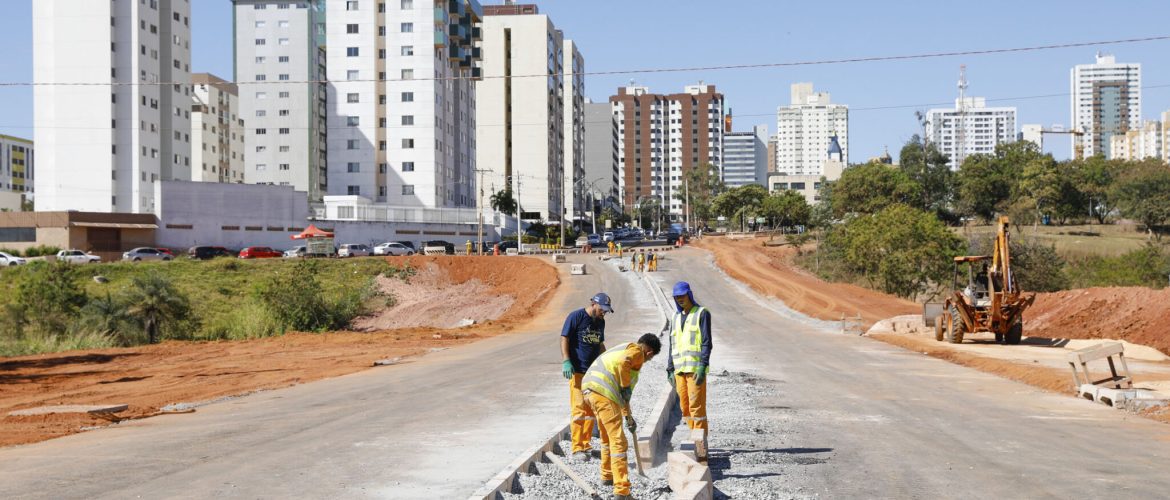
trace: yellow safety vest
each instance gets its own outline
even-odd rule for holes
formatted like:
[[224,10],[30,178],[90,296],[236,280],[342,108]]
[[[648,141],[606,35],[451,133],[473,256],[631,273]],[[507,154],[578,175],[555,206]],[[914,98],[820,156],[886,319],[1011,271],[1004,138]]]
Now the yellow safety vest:
[[[609,349],[598,357],[590,366],[582,380],[581,388],[602,395],[611,400],[622,405],[626,403],[621,396],[621,387],[617,379],[617,375],[621,364],[625,359],[624,353],[632,343],[627,343]],[[637,382],[639,370],[631,370],[631,391]]]
[[671,354],[675,373],[694,373],[701,364],[702,334],[700,327],[701,314],[706,311],[705,307],[695,307],[690,310],[684,325],[681,312],[676,312],[672,322],[672,350]]

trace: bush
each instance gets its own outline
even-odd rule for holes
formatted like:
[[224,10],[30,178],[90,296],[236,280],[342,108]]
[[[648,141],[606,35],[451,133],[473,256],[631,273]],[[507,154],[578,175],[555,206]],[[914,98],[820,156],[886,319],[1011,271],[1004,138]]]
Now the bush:
[[26,257],[34,257],[55,255],[61,250],[59,247],[53,246],[42,245],[31,247],[25,250],[24,255]]
[[18,257],[22,256],[22,252],[18,250],[16,250],[9,248],[0,248],[0,252],[2,252],[13,256]]
[[[1011,269],[1021,290],[1025,292],[1051,292],[1068,289],[1070,282],[1065,270],[1066,260],[1057,253],[1054,245],[1047,245],[1025,239],[1012,239],[1010,243]],[[994,251],[994,240],[984,236],[969,241],[969,255],[991,255]]]
[[19,318],[15,327],[22,332],[27,328],[33,333],[43,335],[56,335],[65,333],[80,309],[86,305],[88,298],[74,278],[76,272],[74,266],[62,262],[52,263],[35,262],[26,267],[26,271],[19,279],[14,307],[20,311],[10,311],[13,318]]
[[253,296],[269,313],[279,325],[282,333],[287,330],[310,331],[320,331],[345,327],[350,320],[362,312],[365,300],[372,295],[372,279],[363,287],[340,290],[328,298],[319,278],[320,269],[316,261],[301,261],[290,271],[284,271],[270,277],[256,286]]
[[1159,289],[1165,287],[1170,279],[1170,257],[1163,246],[1150,241],[1146,246],[1115,257],[1092,256],[1070,262],[1067,271],[1071,286],[1075,288],[1114,286],[1139,286]]
[[253,299],[247,299],[239,306],[226,315],[218,316],[203,328],[198,338],[202,340],[243,340],[267,337],[283,333],[285,329],[267,308]]

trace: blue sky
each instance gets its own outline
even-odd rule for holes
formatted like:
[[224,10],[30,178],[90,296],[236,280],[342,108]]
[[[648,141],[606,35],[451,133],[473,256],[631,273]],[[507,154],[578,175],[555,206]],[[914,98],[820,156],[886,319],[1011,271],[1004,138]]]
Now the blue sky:
[[[1170,35],[1170,3],[1163,0],[1089,1],[991,0],[960,2],[933,0],[839,0],[832,2],[773,0],[548,0],[536,2],[558,27],[579,44],[589,71],[600,71],[786,62],[1006,48]],[[818,90],[831,92],[834,101],[850,105],[850,158],[858,162],[880,154],[887,145],[893,154],[918,128],[913,111],[955,99],[959,66],[966,63],[970,95],[992,99],[1068,93],[1070,67],[1092,61],[1097,50],[1115,54],[1120,62],[1141,62],[1145,86],[1170,85],[1170,41],[1150,42],[1008,54],[800,67],[587,77],[586,92],[594,101],[602,101],[632,79],[656,92],[671,93],[700,80],[717,85],[734,111],[736,130],[748,130],[754,124],[766,124],[775,132],[775,107],[787,103],[790,83],[812,81]],[[231,0],[193,0],[193,71],[206,71],[227,78],[232,76]],[[0,42],[9,49],[0,61],[0,82],[31,81],[31,2],[37,0],[5,0],[6,14],[0,21]],[[32,92],[28,87],[0,88],[0,133],[32,137]],[[1069,124],[1068,96],[993,103],[1019,107],[1019,123]],[[1143,90],[1143,118],[1154,119],[1170,108],[1170,87]],[[1047,146],[1059,157],[1068,157],[1068,140],[1055,139]],[[906,106],[894,109],[867,109],[892,106]]]

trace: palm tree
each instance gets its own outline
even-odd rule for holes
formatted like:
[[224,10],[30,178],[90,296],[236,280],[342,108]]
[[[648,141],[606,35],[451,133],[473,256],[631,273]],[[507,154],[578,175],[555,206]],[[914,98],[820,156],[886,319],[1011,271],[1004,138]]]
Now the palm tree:
[[127,307],[121,302],[113,298],[108,291],[105,297],[96,297],[90,300],[82,310],[81,320],[88,323],[88,327],[98,332],[110,335],[120,335],[123,324],[130,319],[127,313]]
[[133,282],[133,288],[128,291],[127,298],[128,308],[126,314],[142,323],[150,343],[157,343],[160,326],[164,323],[169,323],[186,319],[190,312],[189,302],[186,296],[176,289],[171,281],[162,275],[153,272],[144,276],[134,277]]
[[496,191],[490,198],[491,207],[496,211],[506,214],[510,216],[515,215],[517,210],[517,203],[512,194],[511,189],[505,189],[502,191]]

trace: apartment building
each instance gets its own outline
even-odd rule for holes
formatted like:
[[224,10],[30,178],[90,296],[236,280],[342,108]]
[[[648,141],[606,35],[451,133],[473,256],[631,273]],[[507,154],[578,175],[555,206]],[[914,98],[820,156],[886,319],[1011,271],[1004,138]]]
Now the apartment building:
[[4,191],[31,195],[34,191],[35,165],[34,143],[26,139],[0,134],[0,191]]
[[1150,158],[1167,159],[1163,154],[1165,146],[1164,141],[1165,137],[1164,122],[1150,120],[1145,122],[1139,127],[1110,137],[1109,159],[1116,159],[1134,161],[1138,161]]
[[193,91],[191,108],[192,140],[192,155],[190,180],[201,182],[244,183],[245,146],[244,141],[246,134],[245,122],[239,115],[238,89],[236,85],[208,73],[197,73],[192,75]]
[[598,103],[586,102],[584,117],[585,124],[584,145],[584,185],[587,193],[593,193],[592,198],[596,200],[612,200],[616,203],[620,203],[621,184],[618,153],[619,149],[618,123],[609,103]]
[[948,164],[952,170],[957,170],[964,158],[976,154],[992,154],[999,144],[1014,142],[1017,138],[1017,111],[1015,107],[987,107],[985,97],[965,97],[957,100],[954,108],[937,108],[929,110],[927,114],[926,132],[927,140],[936,145],[940,151],[948,156]]
[[484,11],[476,0],[327,0],[326,38],[328,87],[328,133],[329,195],[362,197],[384,205],[427,208],[475,207],[475,81],[480,77],[478,40]]
[[846,105],[832,103],[829,92],[814,92],[812,83],[795,83],[790,88],[791,105],[778,107],[777,124],[776,171],[789,175],[820,175],[825,152],[828,148],[831,137],[836,136],[842,149],[842,162],[847,165],[849,160],[848,123],[848,109]]
[[486,7],[483,28],[483,66],[485,79],[477,84],[477,164],[488,173],[484,180],[489,193],[510,188],[525,218],[558,221],[563,211],[573,218],[580,217],[579,180],[583,174],[582,158],[584,89],[584,61],[573,42],[566,39],[547,15],[540,14],[538,6],[510,4]]
[[233,0],[235,41],[235,79],[239,84],[239,117],[248,127],[238,127],[244,141],[243,179],[245,183],[291,186],[297,191],[307,192],[311,203],[320,203],[328,188],[327,125],[327,101],[325,35],[325,0],[280,1],[272,0]]
[[700,83],[696,85],[685,86],[682,93],[664,95],[650,93],[648,87],[633,85],[619,88],[617,94],[609,98],[619,129],[619,159],[622,169],[622,182],[624,203],[627,207],[635,205],[646,199],[654,198],[668,209],[670,220],[681,220],[685,213],[685,207],[682,201],[685,175],[693,169],[702,166],[709,166],[715,175],[722,175],[724,137],[725,101],[714,85]]
[[34,98],[34,141],[41,151],[35,185],[38,210],[151,213],[155,207],[155,184],[163,180],[189,180],[191,165],[190,5],[189,0],[109,0],[39,0],[32,2]]
[[723,181],[727,187],[732,188],[752,184],[765,185],[768,170],[767,163],[767,155],[768,125],[758,125],[748,132],[739,132],[725,133],[724,138],[723,169]]
[[1111,138],[1141,127],[1141,65],[1136,63],[1117,63],[1115,56],[1098,53],[1094,64],[1075,65],[1070,71],[1072,130],[1083,131],[1084,135],[1073,136],[1073,155],[1081,147],[1085,157],[1101,154],[1110,158]]

